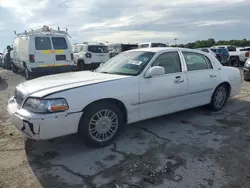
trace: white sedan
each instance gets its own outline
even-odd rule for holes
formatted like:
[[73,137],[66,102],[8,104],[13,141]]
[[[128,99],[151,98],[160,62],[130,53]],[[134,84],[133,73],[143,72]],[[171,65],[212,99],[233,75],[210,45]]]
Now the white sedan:
[[47,76],[25,82],[17,86],[14,95],[8,102],[8,111],[12,119],[14,125],[26,136],[33,139],[49,139],[71,134],[78,133],[85,142],[94,147],[103,147],[112,143],[122,131],[123,125],[155,117],[204,105],[210,105],[212,110],[221,110],[229,98],[240,92],[242,85],[242,79],[240,71],[236,68],[222,66],[216,58],[210,54],[195,50],[180,48],[146,48],[127,51],[122,53],[109,60],[93,72],[87,71],[69,73]]

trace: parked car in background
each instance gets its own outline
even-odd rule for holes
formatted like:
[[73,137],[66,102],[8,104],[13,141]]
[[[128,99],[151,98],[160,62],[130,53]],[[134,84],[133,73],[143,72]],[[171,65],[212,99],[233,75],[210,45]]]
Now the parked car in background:
[[210,50],[214,52],[216,54],[216,58],[220,61],[222,65],[228,65],[230,56],[229,57],[229,53],[227,49],[223,48],[210,48]]
[[108,45],[109,49],[109,57],[111,58],[117,55],[122,52],[134,49],[137,49],[138,48],[138,44],[127,44],[121,43],[118,43],[114,44],[110,44]]
[[238,50],[236,51],[250,51],[250,47],[240,47],[236,49]]
[[223,108],[229,98],[239,93],[242,86],[242,79],[240,71],[238,68],[222,66],[213,55],[195,50],[180,48],[143,48],[124,52],[112,58],[94,71],[83,71],[47,76],[25,82],[17,86],[15,92],[14,96],[9,99],[7,108],[13,123],[23,134],[32,139],[48,139],[76,133],[88,144],[94,147],[103,147],[112,143],[122,131],[125,124],[136,122],[154,117],[204,105],[209,105],[211,109],[217,111]]
[[243,76],[245,81],[250,81],[250,58],[248,58],[243,67]]
[[214,52],[209,48],[198,48],[196,49],[204,52],[209,53],[215,57],[217,58],[217,54]]
[[70,42],[67,36],[67,32],[58,30],[53,30],[46,26],[42,27],[42,28],[18,34],[14,40],[13,45],[13,50],[11,51],[12,67],[13,72],[17,72],[19,68],[20,69],[25,71],[25,75],[27,79],[31,78],[34,74],[40,73],[55,72],[60,72],[71,71],[73,64],[73,56],[72,47]]
[[85,42],[83,43],[77,43],[73,45],[74,59],[74,65],[80,70],[89,70],[97,68],[100,64],[105,62],[109,60],[109,50],[107,45],[105,45],[102,43]]
[[160,47],[168,47],[167,44],[163,43],[151,42],[147,43],[140,43],[138,46],[138,48],[145,48]]
[[237,48],[235,46],[231,45],[222,45],[220,46],[215,46],[211,47],[214,48],[227,49],[229,53],[229,65],[232,66],[236,67],[242,65],[244,65],[245,61],[249,58],[250,52],[248,51],[237,51]]

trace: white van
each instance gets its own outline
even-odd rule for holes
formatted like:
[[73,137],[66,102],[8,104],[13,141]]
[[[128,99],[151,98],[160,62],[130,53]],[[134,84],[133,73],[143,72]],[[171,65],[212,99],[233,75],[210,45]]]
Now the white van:
[[78,43],[73,45],[74,59],[74,65],[80,70],[86,70],[98,68],[101,63],[104,63],[110,59],[109,55],[109,51],[108,46],[103,44],[104,43],[93,43],[86,42],[82,43]]
[[30,75],[40,72],[54,72],[71,71],[73,64],[73,53],[71,44],[68,39],[67,32],[58,30],[53,30],[46,26],[45,26],[40,29],[34,30],[29,31],[31,32],[26,32],[18,34],[14,41],[13,46],[13,50],[11,51],[12,67],[13,72],[17,72],[19,68],[20,69],[25,70],[25,75],[28,80],[32,76]]
[[146,48],[161,47],[168,47],[168,45],[164,43],[150,42],[148,43],[140,43],[138,46],[138,48]]

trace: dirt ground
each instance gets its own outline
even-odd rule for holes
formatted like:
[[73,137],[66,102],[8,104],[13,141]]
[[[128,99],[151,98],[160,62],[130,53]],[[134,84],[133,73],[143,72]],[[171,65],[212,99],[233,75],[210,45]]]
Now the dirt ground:
[[7,101],[13,94],[15,86],[24,80],[22,76],[0,69],[2,80],[0,84],[0,188],[37,188],[41,187],[52,188],[64,188],[68,187],[77,188],[150,188],[154,187],[159,188],[250,188],[250,83],[245,82],[240,94],[230,100],[223,110],[218,112],[212,112],[203,107],[177,113],[129,125],[117,142],[110,146],[100,149],[87,148],[77,137],[73,135],[48,141],[33,141],[22,136],[11,123],[6,110]]

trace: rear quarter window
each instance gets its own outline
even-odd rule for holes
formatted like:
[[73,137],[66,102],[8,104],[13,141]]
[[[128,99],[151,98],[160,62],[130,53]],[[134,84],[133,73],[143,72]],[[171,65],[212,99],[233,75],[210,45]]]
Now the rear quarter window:
[[48,37],[35,37],[35,46],[36,50],[50,50],[52,49],[51,44],[50,38]]
[[53,48],[56,50],[59,49],[65,50],[63,49],[68,49],[68,47],[66,41],[64,37],[52,37]]

